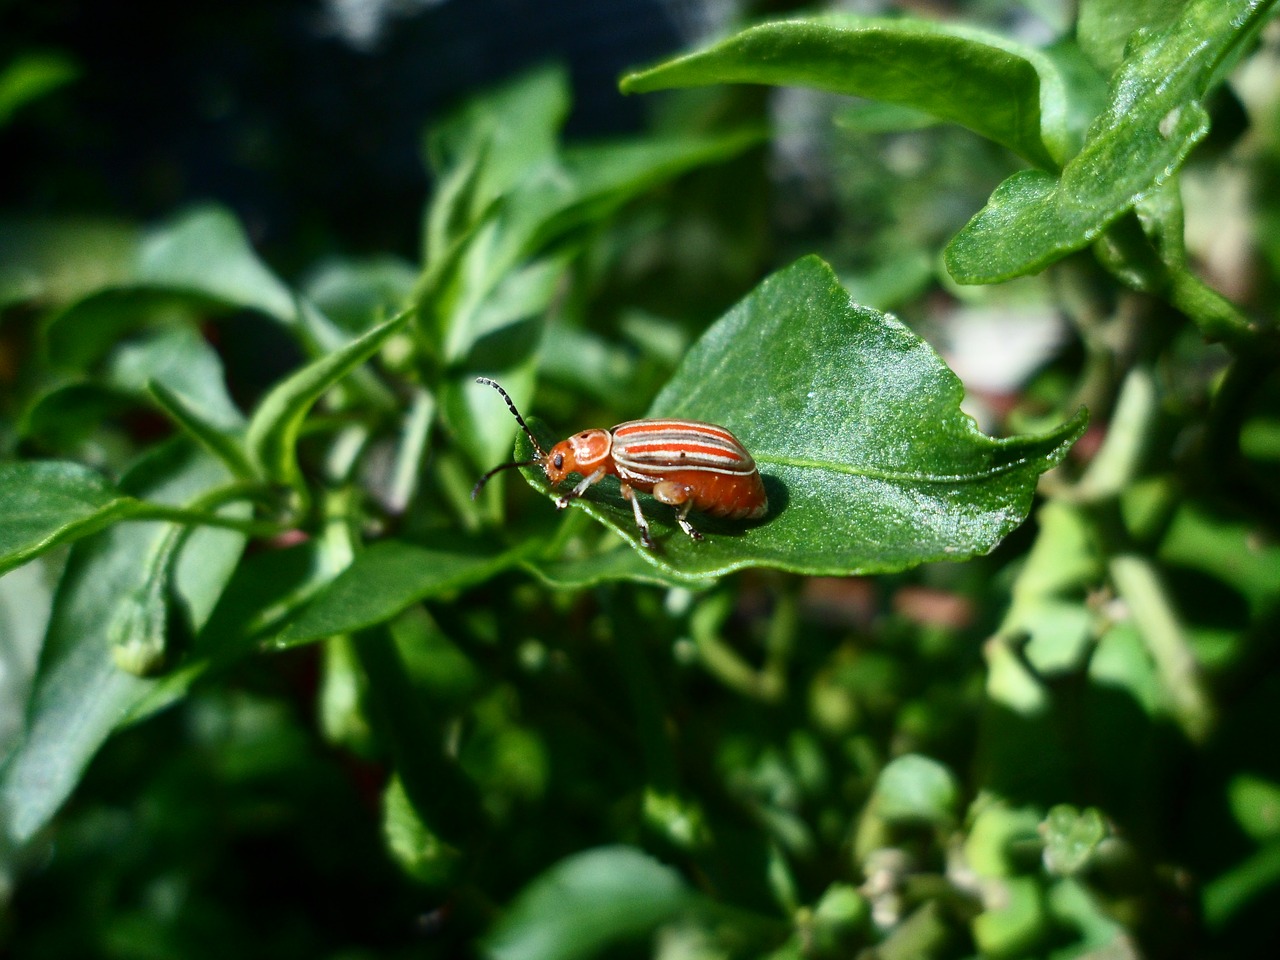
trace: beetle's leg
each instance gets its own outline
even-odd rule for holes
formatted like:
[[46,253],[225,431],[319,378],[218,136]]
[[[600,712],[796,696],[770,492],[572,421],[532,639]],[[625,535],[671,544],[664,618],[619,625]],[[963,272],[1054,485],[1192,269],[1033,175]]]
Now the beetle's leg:
[[643,544],[650,549],[656,549],[656,544],[651,535],[649,525],[642,512],[638,498],[629,484],[621,483],[621,490],[623,497],[631,503],[637,526],[640,530]]
[[687,519],[689,513],[693,506],[693,500],[689,486],[670,480],[663,480],[654,485],[653,496],[663,503],[677,507],[676,520],[682,530],[695,541],[703,539],[701,533],[697,531]]
[[686,518],[693,506],[693,500],[688,500],[676,515],[677,522],[683,531],[695,541],[699,541],[703,540],[703,535],[697,530],[692,525]]
[[604,469],[598,469],[585,478],[571,490],[557,499],[554,503],[558,509],[565,509],[572,500],[582,497],[590,487],[600,480],[606,475]]

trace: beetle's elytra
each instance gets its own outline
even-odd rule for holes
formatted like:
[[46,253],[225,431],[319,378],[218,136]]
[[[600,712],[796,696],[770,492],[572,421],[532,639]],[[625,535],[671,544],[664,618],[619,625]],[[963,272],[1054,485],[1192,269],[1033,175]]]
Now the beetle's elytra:
[[687,519],[692,509],[710,516],[735,520],[758,519],[767,513],[768,501],[760,475],[752,456],[728,429],[713,424],[681,419],[650,419],[625,422],[610,429],[590,429],[578,433],[544,451],[505,390],[493,380],[481,376],[476,380],[497,390],[532,443],[537,456],[531,460],[503,464],[483,475],[472,492],[473,499],[488,479],[501,470],[522,466],[540,465],[550,483],[557,486],[573,472],[584,478],[555,502],[561,510],[608,474],[620,478],[622,496],[630,502],[645,547],[656,547],[635,491],[650,493],[659,501],[676,508],[676,523],[695,541],[703,538]]

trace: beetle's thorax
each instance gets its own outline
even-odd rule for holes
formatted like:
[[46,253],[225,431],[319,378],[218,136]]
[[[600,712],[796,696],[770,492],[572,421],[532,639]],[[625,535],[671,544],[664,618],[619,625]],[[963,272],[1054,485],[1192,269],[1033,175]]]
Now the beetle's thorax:
[[576,472],[585,476],[602,467],[609,469],[612,445],[612,436],[609,431],[601,429],[590,429],[574,435],[558,443],[548,452],[544,467],[549,481],[555,485],[570,473]]
[[579,433],[571,437],[566,441],[569,445],[579,472],[585,472],[594,470],[604,465],[611,455],[612,439],[610,432],[602,429],[591,429]]

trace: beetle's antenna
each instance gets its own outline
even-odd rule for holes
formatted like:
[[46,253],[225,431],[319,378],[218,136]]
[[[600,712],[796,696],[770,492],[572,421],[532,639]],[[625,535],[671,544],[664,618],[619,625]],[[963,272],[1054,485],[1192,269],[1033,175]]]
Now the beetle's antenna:
[[[535,451],[538,455],[538,459],[524,463],[507,464],[503,466],[514,466],[531,465],[546,459],[546,454],[533,433],[519,412],[514,403],[504,388],[495,381],[486,377],[477,377],[475,382],[491,386],[501,395],[515,419],[531,441]],[[491,475],[493,470],[482,479],[481,484]]]
[[535,459],[533,460],[521,461],[502,464],[490,470],[481,477],[473,488],[471,495],[472,500],[476,499],[481,490],[490,478],[496,474],[506,469],[542,464],[542,459]]

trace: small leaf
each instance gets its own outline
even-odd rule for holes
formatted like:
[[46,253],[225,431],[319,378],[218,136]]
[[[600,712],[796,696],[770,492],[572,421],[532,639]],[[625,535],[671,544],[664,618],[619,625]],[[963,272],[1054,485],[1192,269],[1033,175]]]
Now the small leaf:
[[411,309],[373,328],[334,352],[326,355],[297,371],[275,387],[262,399],[248,426],[246,441],[249,456],[262,474],[287,485],[294,485],[298,478],[295,447],[298,433],[309,409],[329,389],[371,357],[392,335],[402,328],[413,314]]
[[909,754],[893,759],[881,772],[876,784],[874,798],[876,815],[893,822],[924,822],[942,825],[953,822],[958,804],[958,786],[955,778],[949,769],[936,761],[920,755]]
[[1083,148],[1063,169],[1060,179],[1039,171],[1024,171],[1013,175],[996,189],[989,202],[949,244],[944,255],[948,271],[960,283],[994,283],[1040,270],[1069,253],[1089,245],[1145,195],[1174,176],[1192,150],[1210,128],[1203,100],[1222,66],[1254,28],[1275,0],[1195,0],[1187,5],[1181,19],[1167,30],[1139,33],[1112,83],[1109,105],[1090,130]]
[[479,583],[517,561],[518,552],[495,553],[478,544],[471,550],[445,550],[422,547],[398,541],[383,541],[358,554],[350,566],[322,591],[283,632],[275,645],[283,648],[355,631],[388,621],[410,606],[425,599]]
[[586,960],[622,943],[649,933],[665,921],[674,920],[697,905],[698,897],[675,871],[633,848],[616,846],[593,849],[564,859],[527,885],[486,938],[482,950],[492,960]]
[[28,52],[18,56],[0,71],[0,126],[7,124],[15,112],[23,106],[77,79],[80,75],[80,70],[75,61],[63,54],[55,52]]
[[1001,881],[1000,895],[991,906],[975,917],[972,922],[973,937],[981,956],[993,960],[1012,960],[1041,954],[1040,946],[1050,928],[1051,919],[1045,905],[1043,891],[1038,881],[1032,877],[1009,877]]
[[462,852],[445,842],[423,822],[412,805],[400,779],[392,778],[383,795],[383,830],[388,850],[403,869],[418,882],[428,886],[443,887],[455,877],[464,858]]
[[1273,841],[1280,836],[1280,783],[1250,774],[1239,774],[1232,777],[1227,786],[1228,802],[1234,818],[1244,832],[1257,842]]
[[1067,92],[1052,61],[1033,49],[992,34],[950,23],[837,15],[768,23],[750,28],[712,46],[622,78],[621,88],[625,94],[728,82],[804,86],[910,107],[961,125],[1010,149],[1037,166],[1053,170],[1064,158],[1063,149],[1070,136],[1064,125],[1069,114],[1065,102]]
[[1038,831],[1041,819],[1037,812],[1028,808],[1009,808],[999,802],[983,808],[974,816],[964,840],[964,859],[968,866],[980,876],[986,878],[1013,876],[1025,870],[1025,864],[1020,864],[1017,854],[1021,850],[1042,850],[1042,841]]
[[0,464],[0,573],[9,570],[58,543],[86,536],[116,521],[144,510],[143,504],[123,493],[98,473],[79,464],[54,461]]
[[[755,523],[718,522],[692,515],[707,539],[694,543],[674,526],[671,509],[641,498],[660,547],[641,556],[675,576],[700,581],[748,566],[770,566],[807,574],[848,574],[896,571],[931,560],[960,559],[987,553],[1027,516],[1038,475],[1058,463],[1085,427],[1083,413],[1044,436],[995,440],[983,435],[959,408],[963,387],[932,350],[896,319],[852,303],[827,264],[811,256],[774,275],[707,331],[651,406],[650,416],[672,416],[720,423],[734,432],[756,459],[770,500],[769,516]],[[640,547],[631,507],[619,496],[617,482],[606,478],[575,504]],[[524,469],[527,480],[556,497],[537,468]],[[517,443],[516,459],[527,459],[533,452],[523,436]]]
[[1042,825],[1045,847],[1043,856],[1046,869],[1052,873],[1063,876],[1078,873],[1089,864],[1098,846],[1108,835],[1108,828],[1098,808],[1090,807],[1081,811],[1068,804],[1059,804],[1050,809]]

